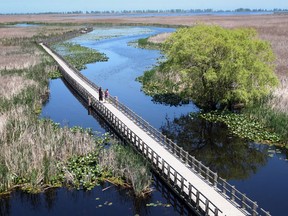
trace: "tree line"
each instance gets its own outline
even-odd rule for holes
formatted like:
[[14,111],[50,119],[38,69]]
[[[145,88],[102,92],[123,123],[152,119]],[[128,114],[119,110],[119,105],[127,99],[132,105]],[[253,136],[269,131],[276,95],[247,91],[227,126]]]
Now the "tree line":
[[[62,12],[57,12],[49,11],[51,12],[30,13],[7,13],[11,15],[16,14],[131,14],[158,13],[209,13],[230,12],[276,12],[274,13],[281,12],[288,12],[288,9],[275,8],[273,9],[262,9],[238,8],[234,10],[215,10],[207,8],[208,9],[179,9],[159,10],[155,9],[139,10],[120,10],[122,11],[111,10],[97,11],[99,10],[84,11],[78,10],[74,11]],[[1,15],[8,14],[6,13],[0,13]]]

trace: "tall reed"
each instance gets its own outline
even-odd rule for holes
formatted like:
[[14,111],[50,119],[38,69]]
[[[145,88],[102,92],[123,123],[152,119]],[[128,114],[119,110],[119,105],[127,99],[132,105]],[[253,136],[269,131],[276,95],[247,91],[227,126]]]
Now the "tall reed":
[[65,162],[70,157],[73,155],[84,155],[96,149],[99,142],[88,133],[78,130],[73,132],[68,127],[60,128],[48,120],[39,120],[32,116],[26,115],[29,111],[29,107],[21,106],[22,107],[17,106],[7,113],[6,126],[1,134],[0,141],[1,150],[0,154],[1,162],[0,174],[3,178],[0,179],[0,187],[2,190],[6,190],[16,184],[20,184],[27,188],[40,188],[45,183],[50,183],[60,172],[58,166]]
[[100,166],[109,170],[115,175],[113,176],[118,176],[122,177],[129,183],[130,183],[133,189],[136,196],[141,197],[146,195],[151,192],[150,186],[152,181],[152,177],[147,162],[145,162],[141,156],[135,153],[135,152],[131,147],[118,144],[114,143],[109,149],[104,149],[100,156],[99,161]]

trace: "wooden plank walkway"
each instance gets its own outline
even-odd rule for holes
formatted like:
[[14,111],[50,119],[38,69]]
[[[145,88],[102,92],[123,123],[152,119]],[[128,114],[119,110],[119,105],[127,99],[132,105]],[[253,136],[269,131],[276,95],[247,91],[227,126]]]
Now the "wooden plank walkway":
[[[219,190],[215,185],[211,184],[197,173],[191,171],[191,165],[190,167],[182,160],[177,157],[161,142],[154,138],[146,129],[142,127],[134,120],[130,118],[113,103],[102,103],[101,106],[105,111],[110,120],[115,127],[132,140],[134,140],[136,148],[140,149],[144,154],[157,168],[162,169],[163,173],[169,181],[173,181],[175,185],[182,190],[181,194],[187,201],[193,201],[199,209],[207,215],[229,215],[233,216],[252,215],[245,210],[242,205],[241,207],[227,196],[225,192]],[[52,56],[59,65],[71,78],[75,82],[88,92],[89,97],[92,96],[93,101],[97,101],[99,104],[97,90],[79,76],[66,62],[47,47],[46,45],[40,44],[48,54]],[[121,120],[117,123],[115,119]],[[252,214],[255,215],[259,215],[258,213]],[[113,117],[110,117],[112,112]],[[181,178],[176,177],[181,175]]]

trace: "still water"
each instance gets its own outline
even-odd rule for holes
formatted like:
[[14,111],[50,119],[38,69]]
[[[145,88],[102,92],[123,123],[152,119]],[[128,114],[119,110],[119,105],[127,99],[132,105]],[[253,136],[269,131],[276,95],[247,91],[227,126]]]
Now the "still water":
[[[250,143],[246,141],[232,136],[224,125],[208,123],[202,120],[189,118],[188,113],[200,111],[193,103],[176,106],[170,106],[156,102],[150,97],[145,95],[141,90],[141,85],[134,79],[157,63],[157,59],[161,57],[161,52],[136,48],[128,44],[132,41],[162,32],[171,32],[175,29],[147,27],[114,27],[112,28],[99,28],[86,35],[76,38],[71,41],[97,50],[106,54],[109,58],[108,62],[90,64],[81,72],[91,80],[104,89],[108,88],[111,94],[129,107],[155,127],[160,130],[212,169],[218,172],[220,176],[226,179],[253,200],[257,201],[259,206],[269,211],[273,215],[288,215],[286,210],[288,186],[288,172],[287,151],[255,143]],[[62,81],[58,79],[50,82],[50,97],[42,112],[42,117],[48,117],[63,125],[89,127],[96,131],[105,132],[103,122],[95,120],[67,88]],[[20,198],[28,195],[18,193],[10,198],[9,208],[13,210],[11,215],[15,215],[15,208],[29,210],[27,215],[62,215],[63,208],[57,207],[62,205],[73,215],[78,215],[83,211],[81,202],[85,207],[87,216],[98,210],[96,200],[97,194],[101,187],[96,187],[92,192],[71,191],[64,189],[56,189],[53,211],[48,208],[44,201],[35,207],[27,203],[30,198]],[[123,198],[121,192],[116,196],[114,190],[107,190],[105,201],[109,202],[112,198],[117,200],[110,201],[116,206],[110,213],[108,209],[103,214],[115,214],[123,208],[129,207],[133,209],[133,200]],[[179,212],[167,207],[162,211],[162,207],[154,207],[161,209],[151,211],[151,207],[147,207],[144,203],[140,204],[143,208],[140,215],[153,215],[162,214],[179,215]],[[163,203],[168,203],[156,190],[152,195],[151,199],[155,202],[159,201]],[[37,201],[45,200],[45,194],[35,195]],[[77,199],[77,203],[63,204],[68,200]],[[132,210],[123,214],[130,215],[141,212]],[[90,197],[87,201],[85,197]]]

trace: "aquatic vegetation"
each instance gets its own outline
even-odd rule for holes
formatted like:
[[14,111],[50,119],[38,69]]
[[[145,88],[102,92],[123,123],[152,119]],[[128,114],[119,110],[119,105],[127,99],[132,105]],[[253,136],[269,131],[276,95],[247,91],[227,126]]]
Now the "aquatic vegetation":
[[250,107],[244,110],[245,115],[249,116],[249,118],[253,118],[254,119],[261,124],[264,125],[269,128],[273,128],[273,131],[279,135],[281,140],[281,143],[287,146],[288,146],[288,129],[287,131],[288,125],[288,114],[284,112],[278,111],[272,108],[271,108],[265,104],[259,104],[252,107]]
[[152,178],[149,168],[147,164],[140,155],[136,154],[132,148],[128,146],[119,145],[114,143],[109,149],[105,149],[100,156],[99,161],[102,168],[107,170],[113,174],[114,176],[118,176],[125,179],[126,182],[131,185],[134,191],[135,195],[139,197],[148,195],[152,191],[150,187]]
[[208,121],[213,122],[221,122],[227,125],[228,129],[234,134],[242,138],[245,138],[254,141],[264,142],[271,143],[278,143],[281,141],[281,137],[263,124],[262,124],[255,119],[251,118],[250,119],[247,115],[228,112],[221,112],[213,111],[215,112],[201,113],[199,115],[200,117]]
[[171,207],[171,204],[163,204],[162,202],[158,201],[155,203],[149,203],[145,205],[148,207],[160,207],[158,206],[163,207]]
[[87,64],[91,63],[96,62],[108,61],[108,57],[103,53],[100,53],[93,49],[81,46],[81,45],[68,42],[64,42],[66,43],[62,43],[54,45],[53,44],[53,49],[54,49],[61,55],[71,64],[76,68],[79,70],[85,69]]
[[60,71],[58,70],[53,70],[55,71],[50,71],[48,74],[49,78],[52,79],[56,79],[62,77],[62,75]]
[[99,180],[102,176],[103,179],[102,173],[103,175],[102,169],[97,162],[98,160],[99,155],[99,151],[95,151],[93,152],[83,156],[74,156],[69,159],[68,160],[67,164],[64,169],[63,172],[71,174],[72,178],[69,183],[79,188],[81,186],[85,189],[89,190],[96,186],[98,184]]

